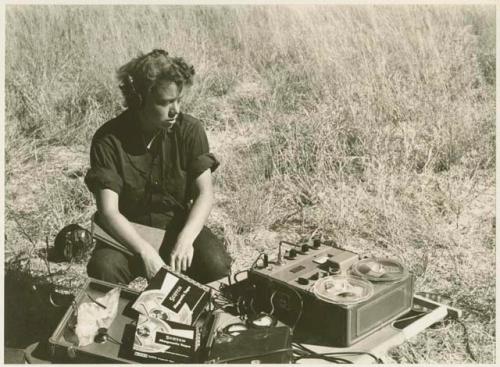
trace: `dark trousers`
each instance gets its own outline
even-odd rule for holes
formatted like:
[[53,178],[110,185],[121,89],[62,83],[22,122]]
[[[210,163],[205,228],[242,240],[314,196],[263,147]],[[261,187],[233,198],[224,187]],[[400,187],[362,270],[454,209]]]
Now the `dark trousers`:
[[[102,280],[117,284],[121,283],[126,285],[139,276],[145,275],[143,262],[139,255],[133,256],[126,255],[122,252],[98,241],[87,266],[87,272],[89,276]],[[186,273],[191,278],[201,283],[208,283],[212,281],[217,280],[229,274],[231,263],[231,258],[225,249],[223,242],[210,231],[207,227],[204,227],[193,244],[194,252],[192,264]],[[168,266],[169,256],[175,242],[180,229],[174,230],[171,227],[167,232],[164,242],[160,250],[160,255]]]

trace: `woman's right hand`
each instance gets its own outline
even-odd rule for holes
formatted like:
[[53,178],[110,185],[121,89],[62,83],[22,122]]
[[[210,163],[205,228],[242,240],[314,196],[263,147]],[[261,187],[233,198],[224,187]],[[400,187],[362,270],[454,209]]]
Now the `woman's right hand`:
[[144,264],[145,274],[146,278],[149,280],[155,276],[162,266],[166,266],[163,260],[157,252],[153,248],[149,248],[140,254]]
[[145,276],[149,279],[155,276],[162,266],[166,265],[160,256],[152,246],[139,235],[128,219],[121,214],[119,210],[119,194],[110,189],[102,189],[97,191],[96,198],[99,215],[99,219],[103,222],[105,229],[118,240],[127,246],[134,253],[138,253],[144,263]]

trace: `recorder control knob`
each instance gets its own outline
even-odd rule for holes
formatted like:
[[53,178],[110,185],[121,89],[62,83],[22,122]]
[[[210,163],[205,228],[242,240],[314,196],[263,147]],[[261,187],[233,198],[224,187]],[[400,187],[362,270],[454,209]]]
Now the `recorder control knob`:
[[334,261],[330,259],[330,260],[327,261],[328,271],[331,274],[336,274],[340,273],[340,264],[335,261]]
[[288,258],[290,259],[294,259],[296,257],[297,253],[298,252],[294,249],[290,249],[288,253]]
[[314,249],[318,249],[321,245],[321,240],[319,238],[315,238],[314,240],[313,238],[313,245],[312,245]]
[[310,247],[309,245],[305,244],[301,246],[301,252],[306,253],[309,251]]
[[298,283],[302,285],[306,285],[310,282],[309,281],[308,279],[303,277],[299,277],[297,280]]

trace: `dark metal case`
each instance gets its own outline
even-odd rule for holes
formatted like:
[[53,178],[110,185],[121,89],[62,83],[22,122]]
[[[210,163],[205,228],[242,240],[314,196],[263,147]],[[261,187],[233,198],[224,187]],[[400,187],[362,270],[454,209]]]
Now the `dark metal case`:
[[[120,286],[121,290],[117,314],[115,319],[108,330],[108,334],[112,336],[117,342],[108,341],[102,344],[94,343],[87,346],[81,347],[75,345],[76,340],[71,325],[74,321],[74,307],[70,306],[66,313],[49,339],[49,354],[53,362],[60,363],[136,363],[128,358],[124,352],[128,341],[123,338],[127,325],[133,325],[137,317],[137,313],[130,308],[130,304],[136,299],[139,293],[128,288]],[[75,304],[78,305],[85,301],[87,294],[94,299],[100,297],[118,285],[91,278],[89,278],[75,299]],[[121,345],[116,342],[123,343]]]
[[[100,297],[115,287],[120,287],[121,289],[117,314],[107,332],[115,341],[109,339],[104,343],[100,344],[95,342],[82,348],[76,345],[76,338],[71,326],[74,322],[74,307],[70,306],[49,339],[49,355],[52,362],[61,363],[140,363],[132,354],[133,344],[138,313],[131,306],[140,293],[126,287],[95,279],[89,278],[75,299],[74,304],[78,305],[85,301],[88,295],[94,299]],[[195,328],[200,328],[204,321],[203,316],[195,324]],[[199,359],[195,352],[194,360]]]
[[292,363],[292,349],[291,345],[292,337],[290,328],[280,323],[273,327],[257,329],[250,328],[238,335],[226,335],[222,330],[227,326],[236,323],[242,323],[239,316],[219,311],[215,311],[207,324],[210,328],[206,341],[204,355],[205,363],[211,364],[246,363],[256,363],[260,364],[273,363],[285,364]]

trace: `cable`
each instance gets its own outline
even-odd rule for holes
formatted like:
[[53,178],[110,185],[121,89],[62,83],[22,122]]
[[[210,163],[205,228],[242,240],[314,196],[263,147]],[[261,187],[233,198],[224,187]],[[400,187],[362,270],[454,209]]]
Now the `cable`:
[[[242,332],[248,330],[248,328],[246,324],[241,322],[236,322],[225,326],[222,330],[223,333],[232,336],[236,336],[240,334]],[[235,327],[240,327],[243,329],[239,330],[235,330],[231,331],[230,328],[234,328]]]
[[61,305],[60,305],[55,302],[54,301],[52,296],[52,292],[50,292],[49,295],[49,302],[50,302],[52,306],[58,308],[63,306]]
[[211,289],[221,295],[223,295],[221,290],[207,284],[203,285]]
[[238,315],[241,315],[242,314],[241,309],[241,302],[243,298],[242,296],[239,296],[237,300],[236,305]]
[[292,245],[290,246],[298,247],[299,245],[294,243],[283,240],[281,242],[280,240],[280,245],[283,244]]
[[[240,318],[244,319],[244,315],[249,315],[250,311],[254,314],[258,313],[254,309],[253,303],[254,299],[253,296],[250,300],[250,304],[246,303],[249,301],[244,297],[239,295],[237,302],[237,311],[239,316],[240,314]],[[242,310],[242,304],[245,304],[246,311]]]
[[419,313],[414,315],[399,319],[396,319],[394,322],[394,324],[405,321],[415,319],[413,318],[422,317],[424,315],[429,314],[426,312],[419,312]]
[[255,359],[266,356],[279,353],[288,352],[292,352],[294,351],[290,348],[284,348],[280,349],[274,350],[267,352],[265,352],[257,354],[252,354],[246,355],[220,360],[214,360],[215,363],[220,364],[237,361],[239,360],[246,359]]
[[211,291],[210,294],[210,299],[212,306],[213,304],[213,310],[211,311],[220,310],[224,310],[224,308],[230,305],[235,305],[233,301],[228,298],[219,290],[209,285],[206,286],[215,292],[215,294],[214,295]]
[[271,310],[269,314],[269,315],[273,315],[273,314],[275,310],[274,302],[273,301],[275,296],[277,292],[277,290],[274,290],[270,298]]
[[297,362],[298,360],[306,358],[307,359],[311,358],[312,359],[322,359],[326,361],[334,363],[353,364],[353,362],[347,359],[338,357],[330,356],[323,354],[317,353],[312,351],[308,352],[303,351],[299,349],[299,350],[296,349],[292,351],[299,356],[294,357],[294,362]]
[[67,295],[63,294],[61,295],[64,297],[69,297],[72,299],[66,304],[59,304],[54,300],[53,295],[58,293],[54,292],[56,291],[51,291],[49,294],[49,301],[52,306],[58,308],[68,306],[74,298],[74,295],[70,294]]
[[352,364],[352,362],[346,359],[340,358],[330,357],[318,354],[303,354],[305,355],[294,356],[293,362],[296,363],[300,360],[303,359],[321,359],[326,361],[329,362],[337,364]]
[[93,302],[101,307],[101,308],[106,309],[107,309],[107,307],[101,303],[96,300],[92,297],[90,295],[88,292],[85,292],[86,296]]
[[123,344],[116,339],[111,336],[112,335],[106,334],[108,339],[109,340],[114,343],[120,345],[121,345]]
[[243,271],[239,271],[233,275],[233,280],[237,283],[239,282],[237,278],[237,276],[243,273],[248,273],[248,270],[241,270]]
[[235,283],[237,283],[239,282],[237,278],[238,275],[243,273],[247,273],[249,271],[247,270],[243,270],[236,272],[234,275],[230,274],[227,275],[228,281],[228,285],[231,286]]
[[221,303],[232,304],[234,303],[233,300],[230,299],[221,295],[217,296],[219,297],[212,297],[211,300],[214,303],[218,302]]
[[338,352],[333,352],[319,353],[315,352],[310,349],[299,343],[294,343],[294,346],[298,347],[303,352],[309,353],[298,357],[299,359],[306,358],[317,358],[324,359],[324,357],[328,358],[332,357],[335,359],[339,359],[345,361],[348,363],[354,363],[351,361],[349,361],[343,358],[336,357],[336,356],[357,355],[367,355],[371,357],[378,363],[383,363],[383,361],[372,353],[364,351],[360,351]]
[[295,350],[296,354],[300,354],[299,355],[295,360],[296,361],[305,358],[313,358],[322,359],[331,362],[335,363],[339,363],[352,364],[353,362],[347,359],[328,355],[328,353],[318,353],[311,350],[299,343],[295,344],[300,348],[299,350]]
[[261,252],[253,263],[250,268],[251,269],[253,269],[259,260],[263,255],[267,255],[263,252]]
[[254,304],[255,299],[253,296],[250,300],[250,309],[252,313],[257,314],[256,309],[255,311]]
[[233,303],[233,300],[230,299],[222,295],[219,295],[215,297],[212,297],[212,301],[217,301],[227,303]]
[[374,359],[377,363],[382,364],[383,364],[383,361],[379,358],[373,354],[369,352],[363,351],[353,351],[349,352],[335,352],[325,353],[325,355],[367,355]]
[[300,359],[307,358],[314,358],[323,359],[331,362],[338,363],[340,362],[343,363],[351,364],[352,362],[346,359],[329,356],[324,353],[319,353],[315,352],[310,349],[299,343],[295,343],[296,347],[299,347],[299,350],[295,349],[295,353],[300,355],[296,358],[296,361]]
[[299,321],[302,316],[303,310],[303,300],[301,296],[298,292],[298,291],[293,288],[291,288],[294,292],[295,294],[298,298],[300,302],[300,313],[299,311],[298,316],[296,319],[292,328],[292,332],[294,332],[297,325]]
[[469,355],[473,361],[477,363],[477,359],[472,350],[470,346],[469,340],[469,336],[467,327],[463,321],[459,320],[456,321],[463,327],[464,331],[465,342],[466,350]]
[[236,306],[236,304],[231,302],[223,303],[218,303],[214,301],[216,300],[212,300],[213,310],[211,310],[211,312],[218,311],[216,310],[221,310],[225,311],[225,308],[229,306]]

